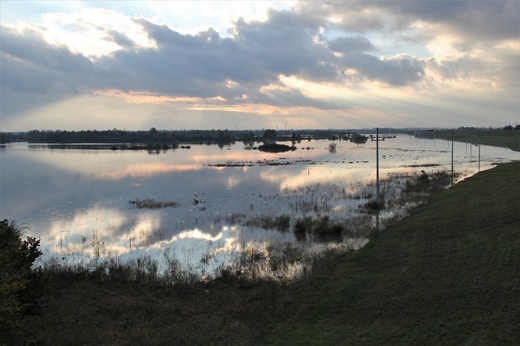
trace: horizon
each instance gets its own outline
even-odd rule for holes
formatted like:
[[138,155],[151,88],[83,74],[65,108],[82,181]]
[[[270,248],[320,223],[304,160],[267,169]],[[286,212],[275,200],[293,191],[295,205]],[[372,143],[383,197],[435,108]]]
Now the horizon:
[[277,132],[287,133],[292,132],[315,131],[323,132],[334,131],[356,131],[363,132],[380,130],[378,131],[436,131],[457,130],[462,131],[466,130],[499,131],[505,130],[505,127],[512,126],[514,130],[518,130],[511,124],[503,126],[494,126],[482,127],[470,126],[448,127],[377,127],[355,128],[313,128],[291,129],[261,128],[255,128],[233,129],[226,128],[198,129],[194,128],[190,129],[157,128],[153,127],[149,129],[133,129],[115,128],[99,129],[95,128],[76,130],[52,129],[33,129],[26,131],[0,131],[0,133],[11,134],[21,134],[33,131],[46,132],[56,132],[60,131],[65,132],[74,132],[97,131],[101,132],[106,131],[140,132],[149,132],[152,128],[159,132],[188,132],[192,131],[211,132],[213,131],[244,132],[250,131],[257,132],[268,130],[274,130]]

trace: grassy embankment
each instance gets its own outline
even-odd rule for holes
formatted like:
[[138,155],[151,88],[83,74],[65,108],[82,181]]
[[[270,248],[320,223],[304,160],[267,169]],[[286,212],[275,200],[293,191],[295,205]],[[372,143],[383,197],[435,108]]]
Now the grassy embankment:
[[[520,151],[520,131],[514,130],[472,130],[474,131],[466,130],[455,130],[453,133],[453,138],[455,141],[486,145],[505,147],[509,148],[515,151]],[[430,134],[424,135],[424,137],[438,138],[440,139],[451,140],[452,130],[437,130]]]
[[328,273],[315,279],[313,287],[307,289],[278,322],[270,327],[265,344],[368,344],[411,345],[482,344],[505,345],[520,344],[520,162],[513,162],[478,174],[435,196],[431,202],[408,218],[386,230],[357,252],[350,254]]

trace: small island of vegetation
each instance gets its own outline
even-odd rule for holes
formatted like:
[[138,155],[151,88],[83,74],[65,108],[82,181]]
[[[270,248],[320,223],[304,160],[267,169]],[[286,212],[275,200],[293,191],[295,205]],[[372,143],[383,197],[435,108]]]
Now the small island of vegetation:
[[296,150],[296,147],[283,144],[271,143],[265,143],[267,144],[260,145],[257,150],[268,152],[278,153],[281,152],[292,151]]

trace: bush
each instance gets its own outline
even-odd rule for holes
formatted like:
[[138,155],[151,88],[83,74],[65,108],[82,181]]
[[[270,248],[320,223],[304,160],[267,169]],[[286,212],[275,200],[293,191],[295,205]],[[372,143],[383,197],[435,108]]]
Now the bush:
[[303,219],[298,219],[295,224],[294,227],[294,234],[297,240],[300,241],[305,241],[307,238],[307,233],[309,233],[312,228],[312,218],[307,216]]
[[22,230],[13,222],[9,223],[7,219],[0,222],[0,274],[1,278],[0,289],[0,343],[10,343],[22,334],[19,324],[22,315],[27,314],[33,314],[39,312],[40,308],[40,301],[43,290],[43,281],[41,271],[32,269],[33,263],[41,254],[39,247],[40,241],[35,238],[29,236],[22,240]]
[[283,214],[277,218],[277,229],[282,232],[286,232],[289,230],[290,226],[290,219],[289,215]]
[[[263,215],[252,217],[243,224],[250,227],[260,227],[264,229],[275,229],[281,232],[287,232],[290,228],[290,218],[288,214],[283,214],[278,216]],[[235,213],[228,216],[225,220],[231,223],[237,223],[237,217],[245,217],[245,214],[239,214]]]
[[331,222],[328,216],[324,216],[315,220],[308,216],[302,219],[297,220],[294,226],[294,234],[298,241],[303,241],[309,238],[319,242],[340,242],[343,238],[343,234],[346,229],[342,223],[336,222]]

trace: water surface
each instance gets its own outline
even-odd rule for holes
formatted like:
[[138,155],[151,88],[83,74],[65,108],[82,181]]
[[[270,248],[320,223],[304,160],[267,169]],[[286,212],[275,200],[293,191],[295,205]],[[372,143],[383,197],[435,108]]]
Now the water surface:
[[[223,148],[205,145],[191,145],[191,149],[179,149],[159,152],[70,149],[51,149],[46,145],[10,144],[0,149],[1,168],[0,216],[27,227],[28,233],[41,239],[44,258],[57,257],[69,263],[99,258],[126,258],[144,255],[159,256],[167,252],[189,268],[200,268],[201,259],[210,256],[216,265],[232,258],[234,254],[248,248],[261,248],[272,243],[295,242],[293,234],[241,225],[241,221],[264,215],[289,215],[292,221],[306,215],[328,215],[338,219],[351,217],[365,200],[360,194],[373,184],[376,174],[376,143],[371,141],[361,145],[337,140],[335,153],[329,150],[329,140],[296,143],[297,151],[276,154],[244,149],[242,142]],[[418,172],[424,169],[427,173],[451,168],[451,143],[443,140],[418,139],[407,134],[380,142],[380,174],[382,178],[393,173]],[[498,163],[520,158],[518,154],[508,149],[485,146],[478,147],[470,144],[454,143],[454,169],[464,177],[489,168]],[[177,208],[138,209],[129,201],[149,198],[159,201],[174,201],[180,203]],[[359,246],[367,240],[360,240]]]

